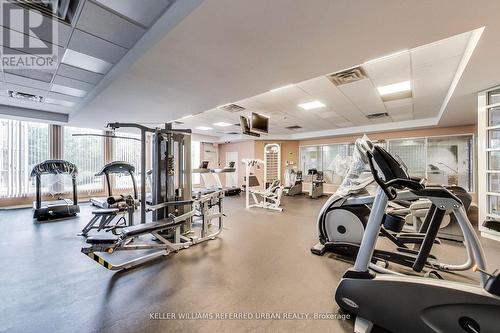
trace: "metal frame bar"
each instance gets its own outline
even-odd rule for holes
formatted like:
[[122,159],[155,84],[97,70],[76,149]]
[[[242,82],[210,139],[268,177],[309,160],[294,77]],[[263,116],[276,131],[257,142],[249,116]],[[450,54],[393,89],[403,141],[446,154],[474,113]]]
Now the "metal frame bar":
[[[195,202],[195,208],[188,212],[174,218],[171,222],[156,230],[145,232],[133,237],[119,237],[113,243],[105,244],[94,244],[90,247],[82,248],[81,252],[94,260],[104,267],[111,270],[117,270],[130,268],[152,260],[161,256],[165,256],[169,254],[209,240],[213,240],[222,232],[223,226],[223,201],[224,193],[219,191],[201,196]],[[115,265],[102,257],[97,253],[106,252],[111,254],[117,251],[146,250],[148,249],[158,249],[158,251]],[[190,219],[198,212],[199,211],[202,218],[201,237],[180,235],[179,232],[183,222],[190,223]],[[136,238],[150,233],[161,244],[129,244]],[[160,232],[167,229],[175,229],[177,235],[174,243],[165,238]],[[217,218],[219,223],[215,232],[207,235],[206,233],[213,218]],[[210,209],[214,207],[218,207],[218,213],[211,213]]]

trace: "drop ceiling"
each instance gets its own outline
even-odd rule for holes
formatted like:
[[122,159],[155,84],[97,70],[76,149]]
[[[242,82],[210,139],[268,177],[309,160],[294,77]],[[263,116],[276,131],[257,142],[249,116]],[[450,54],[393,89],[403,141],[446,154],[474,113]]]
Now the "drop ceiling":
[[[108,73],[142,37],[158,18],[167,10],[174,0],[82,0],[78,1],[73,0],[77,9],[72,22],[53,21],[57,26],[57,38],[50,38],[46,34],[30,35],[31,41],[37,43],[41,38],[45,41],[51,43],[57,54],[57,69],[2,69],[1,75],[2,83],[0,91],[0,104],[68,114],[79,108],[87,95],[92,92]],[[42,102],[15,99],[8,96],[8,90],[42,97]],[[23,39],[26,35],[4,22],[0,28],[18,39]],[[18,2],[10,1],[15,7],[20,8]]]
[[[221,137],[228,141],[239,129],[239,119],[241,115],[248,117],[254,112],[270,116],[270,136],[303,133],[398,122],[437,117],[455,77],[461,74],[459,66],[470,43],[473,32],[469,31],[438,41],[371,60],[361,64],[352,64],[355,69],[364,76],[355,81],[339,85],[333,84],[329,78],[330,73],[301,82],[288,84],[255,96],[231,103],[244,108],[238,112],[226,111],[224,107],[217,107],[191,117],[180,119],[176,126],[192,128],[194,132]],[[376,88],[401,83],[408,82],[411,89],[403,93],[381,96]],[[310,110],[304,110],[299,104],[315,102],[319,102],[320,107]],[[225,127],[221,127],[214,124],[222,121],[236,125]],[[385,114],[388,116],[371,119],[370,115]]]

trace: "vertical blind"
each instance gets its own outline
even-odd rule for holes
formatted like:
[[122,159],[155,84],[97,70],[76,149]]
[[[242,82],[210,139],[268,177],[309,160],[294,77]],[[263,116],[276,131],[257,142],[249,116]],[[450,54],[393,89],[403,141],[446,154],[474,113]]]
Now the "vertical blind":
[[[121,133],[117,134],[118,136],[131,138],[130,139],[122,138],[116,138],[112,139],[112,161],[125,161],[131,164],[135,167],[135,175],[137,186],[140,186],[140,173],[142,172],[141,168],[141,142],[133,139],[140,139],[141,136]],[[131,189],[133,185],[130,176],[126,175],[115,175],[113,184],[115,189]]]
[[4,119],[0,119],[0,197],[15,198],[30,195],[34,193],[34,188],[33,183],[29,176],[34,165],[47,159],[49,155],[49,126],[45,124]]
[[76,164],[79,172],[78,177],[78,192],[98,192],[103,190],[104,182],[103,177],[96,177],[95,175],[104,165],[104,138],[96,136],[73,136],[73,134],[103,134],[103,131],[71,127],[64,127],[64,134],[63,153],[64,159]]

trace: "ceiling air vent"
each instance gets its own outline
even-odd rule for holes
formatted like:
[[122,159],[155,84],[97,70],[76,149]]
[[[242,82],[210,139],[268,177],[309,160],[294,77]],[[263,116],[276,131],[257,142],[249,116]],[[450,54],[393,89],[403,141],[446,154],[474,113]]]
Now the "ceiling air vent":
[[225,134],[229,135],[238,135],[241,133],[235,132],[229,132]]
[[9,96],[16,99],[27,100],[37,102],[41,102],[43,101],[43,97],[41,96],[24,93],[9,90],[8,93]]
[[179,125],[185,124],[183,122],[179,121],[174,121],[174,124]]
[[75,15],[80,0],[45,0],[41,1],[25,0],[13,0],[9,2],[15,3],[22,7],[30,9],[34,9],[40,11],[44,15],[67,23],[71,23]]
[[240,112],[245,110],[245,108],[239,105],[235,104],[228,104],[220,106],[217,108],[228,112],[235,113]]
[[382,118],[389,117],[389,114],[386,112],[382,113],[378,113],[370,114],[366,116],[369,119],[378,119]]
[[346,70],[332,74],[328,75],[327,78],[336,86],[338,86],[358,81],[367,78],[367,74],[361,66],[357,67]]
[[302,127],[298,125],[293,125],[291,126],[285,127],[285,129],[294,130],[301,129]]

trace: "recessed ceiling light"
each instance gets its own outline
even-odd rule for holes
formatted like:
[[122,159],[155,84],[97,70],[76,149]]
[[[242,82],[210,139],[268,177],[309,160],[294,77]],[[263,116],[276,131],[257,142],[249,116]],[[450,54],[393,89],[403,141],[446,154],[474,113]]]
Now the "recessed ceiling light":
[[90,56],[70,49],[66,49],[65,53],[62,59],[62,63],[75,67],[81,68],[85,70],[97,73],[104,74],[112,67],[112,64],[101,59]]
[[45,98],[45,100],[44,101],[49,104],[61,105],[62,106],[68,107],[72,107],[76,104],[74,102],[66,101],[55,99],[49,98]]
[[289,84],[287,85],[286,85],[273,89],[270,90],[270,92],[274,92],[278,91],[294,86],[293,84]]
[[51,91],[67,95],[78,97],[84,97],[87,93],[87,92],[82,90],[69,87],[56,84],[53,84],[51,90]]
[[212,130],[212,129],[211,127],[203,126],[200,126],[196,127],[196,129],[205,131]]
[[380,95],[382,96],[396,93],[411,90],[411,85],[410,81],[405,81],[397,83],[379,87],[377,88]]
[[297,106],[305,110],[310,110],[325,107],[326,105],[321,102],[316,100],[316,101],[309,102],[300,104]]
[[225,127],[230,126],[232,125],[230,123],[222,122],[215,122],[217,123],[213,123],[213,125],[221,127]]

